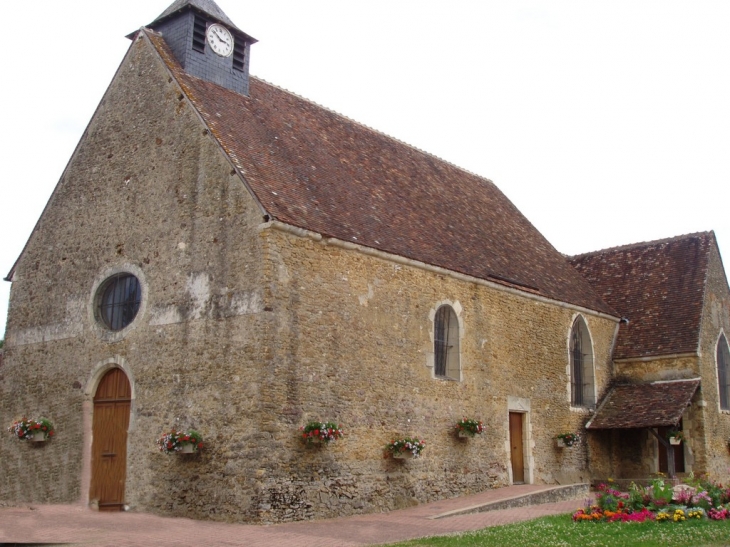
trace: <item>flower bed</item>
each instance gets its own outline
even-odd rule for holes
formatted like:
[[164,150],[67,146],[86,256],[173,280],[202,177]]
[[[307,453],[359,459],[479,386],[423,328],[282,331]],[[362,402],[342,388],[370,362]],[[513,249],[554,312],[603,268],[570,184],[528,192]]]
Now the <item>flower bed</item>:
[[415,458],[420,456],[422,451],[425,447],[425,441],[417,439],[405,438],[403,439],[393,440],[385,446],[386,457],[389,454],[395,458],[402,456],[407,456]]
[[459,436],[466,436],[473,437],[478,434],[482,434],[484,430],[484,427],[481,421],[469,418],[464,418],[456,423],[455,430]]
[[53,436],[55,432],[51,421],[42,417],[37,420],[33,419],[29,419],[24,417],[24,418],[13,423],[7,430],[14,435],[20,440],[45,440]]
[[309,421],[306,426],[299,427],[301,428],[303,440],[308,443],[318,442],[327,443],[340,439],[343,435],[342,426],[332,422]]
[[173,430],[163,435],[157,442],[159,450],[167,454],[174,453],[189,453],[194,452],[203,447],[202,435],[198,432],[192,429],[185,432]]
[[574,513],[572,518],[576,522],[643,522],[647,520],[678,523],[690,520],[725,520],[730,519],[730,488],[709,480],[690,480],[686,483],[674,487],[660,479],[655,479],[649,487],[643,487],[631,484],[628,492],[620,492],[605,484],[599,485],[596,497],[596,503]]

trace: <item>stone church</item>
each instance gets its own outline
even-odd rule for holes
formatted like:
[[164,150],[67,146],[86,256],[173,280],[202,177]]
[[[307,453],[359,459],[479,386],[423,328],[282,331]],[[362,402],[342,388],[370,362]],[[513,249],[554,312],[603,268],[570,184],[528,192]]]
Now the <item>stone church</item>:
[[[77,503],[104,510],[129,510],[230,521],[271,522],[376,512],[517,483],[572,484],[610,477],[640,478],[661,470],[720,476],[730,467],[730,355],[730,290],[712,231],[570,257],[562,256],[491,182],[248,74],[254,39],[236,26],[212,0],[177,0],[153,22],[130,35],[131,45],[8,278],[12,285],[4,356],[0,371],[0,419],[5,426],[23,417],[51,419],[56,435],[46,442],[21,441],[6,433],[0,439],[0,503]],[[195,454],[160,453],[156,439],[172,429],[199,431],[205,442]],[[304,444],[299,427],[316,420],[340,423],[345,436],[326,445]],[[427,442],[421,458],[406,460],[383,457],[386,443],[404,437]],[[485,432],[472,438],[458,438],[453,428],[462,417],[483,421]],[[668,428],[680,428],[685,439],[675,448],[664,439]],[[568,432],[580,433],[579,443],[559,448],[556,436]]]

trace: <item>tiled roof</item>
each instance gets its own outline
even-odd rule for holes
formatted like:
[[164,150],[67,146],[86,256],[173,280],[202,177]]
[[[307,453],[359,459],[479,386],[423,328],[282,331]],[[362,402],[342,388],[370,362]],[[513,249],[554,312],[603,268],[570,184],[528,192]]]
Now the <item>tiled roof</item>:
[[274,219],[307,230],[498,283],[616,316],[593,289],[530,223],[493,183],[261,80],[251,77],[249,98],[184,73],[159,35],[146,33],[214,135],[225,150],[266,212]]
[[611,389],[599,406],[594,416],[586,425],[586,429],[620,429],[674,426],[678,423],[700,384],[700,379],[666,381],[643,384],[631,384],[619,385]]
[[569,259],[575,268],[589,281],[608,304],[630,321],[621,325],[614,353],[614,359],[632,358],[696,352],[699,344],[700,323],[710,249],[715,244],[713,232],[705,232],[662,240],[619,247],[576,256]]

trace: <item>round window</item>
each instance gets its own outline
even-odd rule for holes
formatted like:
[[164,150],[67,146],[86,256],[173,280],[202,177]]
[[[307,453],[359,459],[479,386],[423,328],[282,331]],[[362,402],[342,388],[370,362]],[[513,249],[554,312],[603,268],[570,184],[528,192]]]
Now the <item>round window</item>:
[[139,310],[141,301],[141,287],[138,278],[128,273],[119,273],[109,278],[102,283],[97,294],[97,311],[99,320],[110,330],[117,331],[124,329],[133,321]]

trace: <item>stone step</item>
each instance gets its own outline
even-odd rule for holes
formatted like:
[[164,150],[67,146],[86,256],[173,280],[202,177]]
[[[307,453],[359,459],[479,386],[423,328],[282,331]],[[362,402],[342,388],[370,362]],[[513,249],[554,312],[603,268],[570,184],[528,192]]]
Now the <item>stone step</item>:
[[587,482],[568,485],[546,486],[545,489],[530,493],[507,498],[500,499],[476,505],[461,508],[449,511],[428,517],[430,519],[438,519],[467,514],[542,504],[574,499],[586,500],[590,495],[590,486]]

